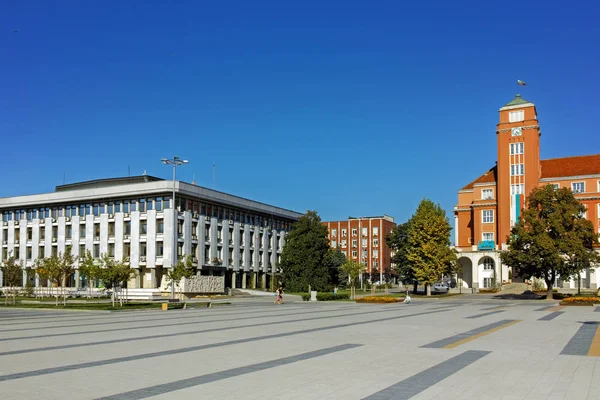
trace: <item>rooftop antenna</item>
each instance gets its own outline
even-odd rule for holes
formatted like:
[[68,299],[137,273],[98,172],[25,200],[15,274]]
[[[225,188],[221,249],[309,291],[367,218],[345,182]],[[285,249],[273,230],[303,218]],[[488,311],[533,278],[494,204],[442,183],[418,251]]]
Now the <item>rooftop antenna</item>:
[[130,165],[128,165],[128,176],[130,177],[131,176],[130,173]]
[[195,173],[193,173],[193,178],[192,183],[193,185],[197,185],[195,178]]
[[213,164],[213,191],[215,188],[215,174],[216,164]]
[[145,169],[143,172],[144,177],[145,176],[147,175],[147,171]]

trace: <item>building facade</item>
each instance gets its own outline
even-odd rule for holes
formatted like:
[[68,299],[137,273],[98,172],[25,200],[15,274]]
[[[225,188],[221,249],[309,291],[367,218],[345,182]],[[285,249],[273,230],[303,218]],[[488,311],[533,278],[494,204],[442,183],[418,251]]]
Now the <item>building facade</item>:
[[343,221],[322,222],[327,228],[329,233],[328,237],[332,248],[338,248],[348,259],[365,264],[366,269],[365,273],[372,278],[378,274],[380,283],[384,281],[384,274],[390,275],[392,267],[392,258],[391,249],[387,246],[385,238],[396,226],[393,218],[386,215],[382,216],[350,218]]
[[[455,229],[455,246],[459,253],[463,285],[474,288],[490,287],[494,280],[501,282],[509,279],[509,269],[501,264],[499,256],[501,251],[506,249],[506,240],[512,227],[518,220],[528,194],[533,188],[550,184],[558,188],[568,187],[587,208],[586,216],[593,224],[596,232],[600,233],[600,154],[584,156],[559,158],[542,160],[540,156],[540,125],[535,105],[518,95],[499,110],[499,122],[496,129],[497,141],[497,161],[495,166],[458,191],[458,204],[454,207]],[[600,283],[600,275],[593,269],[582,272],[581,287],[597,288]],[[576,282],[568,279],[563,281],[559,278],[556,283],[558,287],[575,288]]]
[[[285,235],[301,214],[296,212],[242,198],[180,181],[169,181],[145,176],[98,180],[59,186],[52,193],[4,198],[0,199],[0,211],[2,223],[0,231],[1,261],[6,261],[12,254],[24,264],[23,285],[29,282],[37,287],[49,285],[35,273],[35,259],[64,253],[68,248],[74,256],[80,256],[89,251],[95,259],[105,255],[118,260],[127,260],[130,266],[138,271],[137,278],[128,284],[129,288],[167,289],[164,275],[175,259],[191,254],[200,276],[222,276],[224,287],[246,287],[251,282],[253,287],[265,287],[270,276],[274,274],[285,242]],[[69,286],[79,288],[86,284],[76,271]],[[175,202],[171,199],[175,190]]]

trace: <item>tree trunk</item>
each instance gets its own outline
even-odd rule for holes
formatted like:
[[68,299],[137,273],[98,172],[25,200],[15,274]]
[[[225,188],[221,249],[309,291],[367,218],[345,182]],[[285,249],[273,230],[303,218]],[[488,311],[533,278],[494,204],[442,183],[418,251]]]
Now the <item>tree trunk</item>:
[[62,279],[62,287],[63,301],[63,305],[66,306],[66,292],[65,288],[66,284],[66,276],[63,276]]
[[112,306],[114,309],[115,305],[115,290],[114,287],[111,293]]
[[426,294],[427,296],[431,296],[431,286],[428,284],[425,285],[426,289]]
[[547,289],[547,300],[553,300],[553,290],[552,281],[546,281]]
[[414,280],[416,281],[413,281],[413,293],[415,294],[417,293],[418,285],[418,281]]

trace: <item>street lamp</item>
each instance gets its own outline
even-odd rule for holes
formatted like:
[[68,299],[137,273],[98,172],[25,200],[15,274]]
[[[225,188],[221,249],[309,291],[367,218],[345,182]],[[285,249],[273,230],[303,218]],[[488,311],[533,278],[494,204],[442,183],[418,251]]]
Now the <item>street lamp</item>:
[[[176,207],[175,197],[176,179],[176,167],[187,163],[190,161],[180,159],[177,155],[171,159],[163,158],[162,157],[161,162],[166,165],[173,165],[173,183],[172,198],[173,220],[173,240],[174,238],[172,249],[172,269],[174,269],[177,263],[178,237],[177,226],[178,228],[178,213]],[[172,279],[171,286],[171,299],[175,299],[175,293],[174,282]]]

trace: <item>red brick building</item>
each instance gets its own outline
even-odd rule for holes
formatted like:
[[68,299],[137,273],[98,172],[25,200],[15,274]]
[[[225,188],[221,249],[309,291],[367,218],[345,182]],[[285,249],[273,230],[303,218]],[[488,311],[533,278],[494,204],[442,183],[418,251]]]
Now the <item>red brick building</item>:
[[[528,193],[535,187],[551,184],[557,187],[566,187],[572,189],[576,196],[587,208],[586,216],[599,234],[600,204],[600,154],[541,160],[540,155],[540,124],[535,105],[518,95],[499,110],[499,122],[496,127],[497,143],[497,164],[458,191],[458,204],[454,207],[455,227],[455,245],[459,253],[459,261],[462,267],[464,285],[472,288],[487,287],[491,284],[495,270],[497,281],[508,280],[508,267],[500,265],[499,252],[506,248],[506,240],[512,226],[518,221]],[[582,274],[583,287],[596,288],[600,280],[600,275],[589,269]],[[556,283],[560,286],[572,288],[575,283],[567,279]]]
[[384,274],[390,271],[392,267],[391,258],[391,250],[385,242],[385,238],[389,232],[396,227],[396,225],[393,218],[386,215],[381,216],[349,218],[348,220],[340,221],[322,222],[328,228],[330,244],[332,248],[339,248],[346,257],[354,261],[363,263],[366,267],[366,271],[369,275],[379,273],[379,282],[384,280]]

